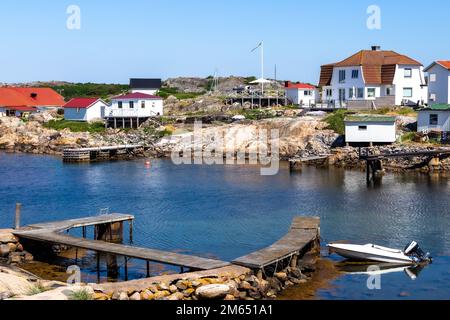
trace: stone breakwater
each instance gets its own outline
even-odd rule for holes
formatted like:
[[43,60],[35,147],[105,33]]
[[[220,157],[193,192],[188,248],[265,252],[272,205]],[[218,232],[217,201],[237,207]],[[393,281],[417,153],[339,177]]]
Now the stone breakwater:
[[0,262],[6,263],[11,265],[15,265],[23,263],[32,261],[34,256],[24,250],[23,244],[19,243],[18,238],[13,235],[11,229],[6,229],[4,230],[0,230]]

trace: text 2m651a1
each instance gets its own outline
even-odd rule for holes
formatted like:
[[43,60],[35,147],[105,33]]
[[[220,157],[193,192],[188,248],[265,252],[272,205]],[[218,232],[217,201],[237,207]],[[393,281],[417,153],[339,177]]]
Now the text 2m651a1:
[[221,308],[221,315],[272,315],[272,305],[222,305]]

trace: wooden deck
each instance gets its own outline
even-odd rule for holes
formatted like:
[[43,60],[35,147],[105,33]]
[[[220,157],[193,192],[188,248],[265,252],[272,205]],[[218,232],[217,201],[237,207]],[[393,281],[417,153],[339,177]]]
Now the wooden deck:
[[253,269],[261,269],[265,267],[276,263],[281,260],[298,255],[311,244],[319,239],[320,233],[320,218],[316,217],[295,217],[289,231],[284,237],[269,247],[260,250],[234,260],[232,263]]
[[35,224],[29,226],[24,230],[19,230],[14,232],[15,235],[21,238],[45,243],[65,245],[71,247],[89,250],[97,252],[139,259],[176,266],[190,268],[196,270],[204,270],[220,268],[231,264],[230,263],[218,260],[181,254],[158,250],[111,243],[103,241],[78,238],[63,234],[62,232],[75,228],[115,223],[134,220],[134,216],[121,214],[112,214],[78,219],[54,222]]
[[125,156],[133,152],[139,151],[144,149],[144,145],[121,145],[100,147],[84,148],[63,149],[63,162],[86,162],[103,160],[107,160],[116,157]]

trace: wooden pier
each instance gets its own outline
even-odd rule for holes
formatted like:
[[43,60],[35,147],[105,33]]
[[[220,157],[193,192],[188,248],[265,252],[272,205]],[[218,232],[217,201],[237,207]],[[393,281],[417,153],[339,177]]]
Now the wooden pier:
[[[320,242],[320,217],[295,217],[288,233],[281,239],[272,245],[268,247],[245,256],[233,260],[232,263],[235,264],[263,272],[264,268],[272,265],[276,265],[280,263],[284,260],[289,260],[291,265],[295,265],[300,257],[307,251],[316,245]],[[275,272],[278,267],[275,266]]]
[[359,157],[361,161],[366,161],[366,177],[367,183],[374,181],[376,177],[380,175],[383,171],[383,160],[391,158],[407,158],[424,157],[425,159],[422,164],[422,167],[429,166],[438,167],[441,161],[449,157],[450,157],[450,149],[429,150],[413,152],[379,153],[381,154],[370,154],[370,149],[366,149],[364,153],[361,148],[359,151]]
[[129,156],[138,153],[142,153],[144,150],[144,145],[123,145],[100,147],[87,148],[65,149],[63,151],[63,162],[87,162],[107,160],[115,158],[121,158]]
[[[223,261],[187,255],[164,251],[107,242],[98,239],[114,240],[113,230],[113,226],[119,224],[119,227],[114,229],[122,231],[121,224],[126,221],[130,222],[130,235],[132,235],[131,221],[135,218],[131,215],[115,214],[78,219],[29,225],[24,230],[17,230],[13,233],[21,239],[36,241],[43,243],[62,245],[78,249],[83,249],[112,255],[125,257],[125,270],[127,270],[127,259],[133,258],[180,267],[184,272],[184,268],[188,268],[194,270],[205,270],[219,268],[229,265],[229,263]],[[77,238],[63,233],[75,228],[83,228],[83,236],[86,236],[85,228],[89,226],[96,226],[96,240],[91,240],[84,238]],[[149,265],[147,262],[147,275],[149,275]],[[99,257],[96,263],[100,264]]]

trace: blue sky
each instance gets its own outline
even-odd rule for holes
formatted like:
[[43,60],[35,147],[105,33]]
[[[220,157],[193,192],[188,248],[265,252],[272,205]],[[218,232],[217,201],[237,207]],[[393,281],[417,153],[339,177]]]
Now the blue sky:
[[[450,59],[449,25],[447,21],[450,11],[450,2],[446,0],[409,1],[403,0],[348,0],[344,1],[328,0],[313,1],[291,0],[132,0],[125,1],[88,0],[25,0],[20,1],[1,1],[0,8],[1,47],[0,54],[0,82],[21,82],[39,80],[61,80],[87,82],[127,83],[129,77],[209,76],[216,68],[220,75],[260,75],[259,53],[249,53],[262,39],[265,43],[266,75],[273,77],[275,63],[278,70],[278,78],[317,83],[321,64],[338,61],[361,49],[369,48],[373,43],[406,54],[426,65],[437,59]],[[366,26],[368,5],[377,4],[381,10],[381,30],[369,30]],[[81,8],[81,30],[66,29],[67,7],[74,4]]]

